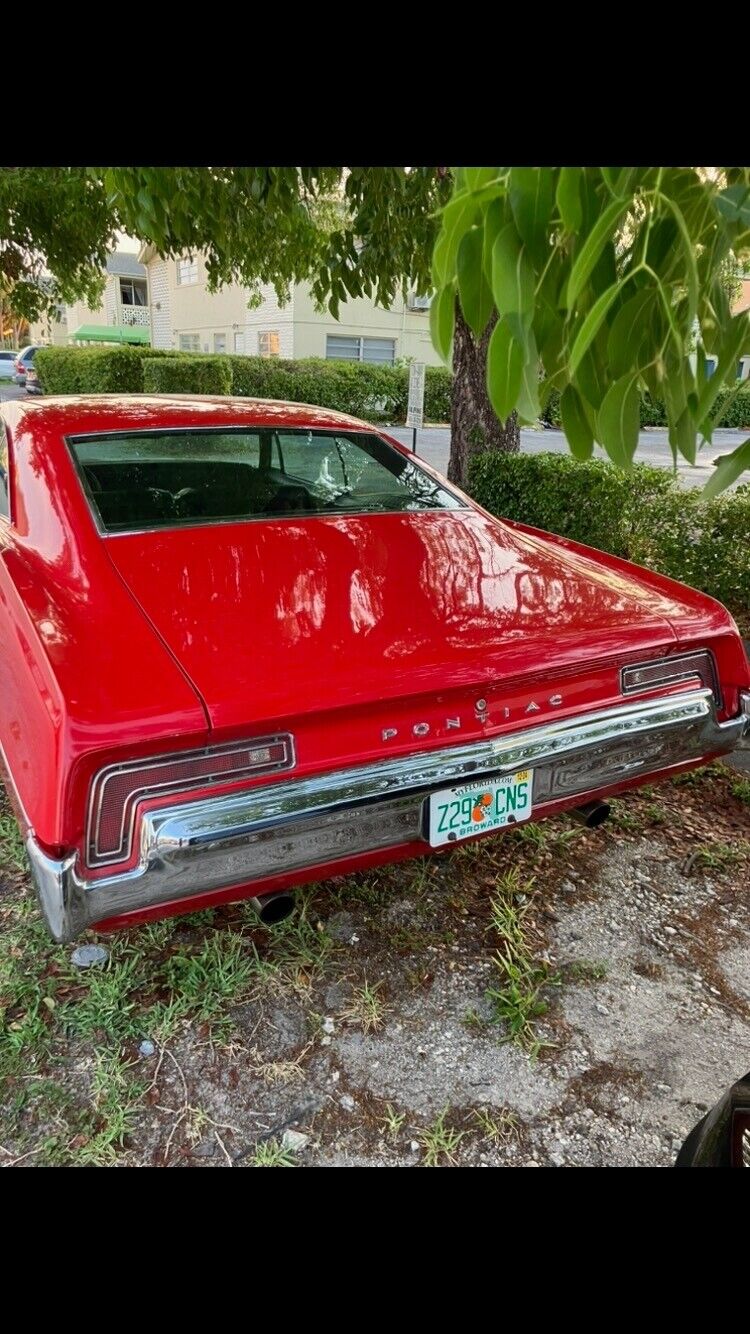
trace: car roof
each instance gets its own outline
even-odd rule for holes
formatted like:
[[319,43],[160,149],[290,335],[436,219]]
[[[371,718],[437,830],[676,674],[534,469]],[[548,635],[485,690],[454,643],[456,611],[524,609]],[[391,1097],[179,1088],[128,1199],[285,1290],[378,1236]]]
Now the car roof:
[[371,424],[348,415],[312,405],[275,400],[224,396],[175,395],[167,396],[130,395],[45,396],[39,399],[17,400],[3,404],[3,416],[12,428],[53,428],[65,435],[168,429],[195,429],[205,426],[251,427],[259,425],[316,429],[339,428],[367,431],[374,430]]

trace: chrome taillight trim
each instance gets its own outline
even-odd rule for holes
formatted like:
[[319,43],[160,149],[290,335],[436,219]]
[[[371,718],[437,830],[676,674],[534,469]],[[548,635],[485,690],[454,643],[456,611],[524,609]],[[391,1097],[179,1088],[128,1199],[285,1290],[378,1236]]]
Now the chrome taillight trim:
[[[718,709],[723,704],[717,669],[713,653],[707,649],[699,649],[686,653],[665,656],[627,665],[621,669],[620,678],[622,695],[631,695],[664,688],[673,685],[694,685],[697,679],[706,688],[711,690]],[[635,672],[653,674],[647,681],[629,684],[628,677]]]
[[[157,794],[189,792],[222,779],[227,784],[294,768],[296,763],[294,739],[290,733],[249,738],[230,744],[169,753],[107,766],[98,771],[92,780],[86,822],[86,864],[93,868],[120,863],[131,856],[138,802]],[[116,851],[101,853],[100,848],[100,826],[106,787],[113,777],[124,773],[167,768],[176,764],[214,757],[218,758],[246,750],[255,750],[282,746],[282,757],[266,763],[251,764],[232,771],[202,772],[193,779],[183,779],[159,783],[149,782],[131,791],[123,804],[119,845]]]

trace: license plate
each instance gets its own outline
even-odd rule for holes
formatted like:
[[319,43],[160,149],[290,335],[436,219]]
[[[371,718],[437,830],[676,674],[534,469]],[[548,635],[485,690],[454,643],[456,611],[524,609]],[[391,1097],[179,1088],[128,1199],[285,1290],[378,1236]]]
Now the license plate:
[[480,784],[476,782],[442,790],[428,798],[428,836],[430,845],[435,847],[528,820],[532,812],[533,770],[523,770],[507,776]]

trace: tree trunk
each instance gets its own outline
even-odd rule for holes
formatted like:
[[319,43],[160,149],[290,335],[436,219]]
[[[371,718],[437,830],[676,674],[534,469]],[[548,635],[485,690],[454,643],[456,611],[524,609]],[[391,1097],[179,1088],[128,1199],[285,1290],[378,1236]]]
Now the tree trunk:
[[491,320],[481,339],[476,340],[464,319],[457,301],[453,351],[453,368],[454,374],[451,409],[451,441],[448,478],[463,488],[467,485],[469,461],[476,454],[489,451],[516,452],[520,449],[520,434],[517,416],[515,411],[504,425],[497,419],[488,396],[486,382],[486,365],[488,344],[496,316]]

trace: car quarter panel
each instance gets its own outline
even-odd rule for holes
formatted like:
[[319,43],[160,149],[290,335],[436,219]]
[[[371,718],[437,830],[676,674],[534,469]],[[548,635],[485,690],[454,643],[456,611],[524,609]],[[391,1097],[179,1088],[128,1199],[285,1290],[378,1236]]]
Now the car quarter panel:
[[9,412],[15,403],[4,408],[11,435],[11,524],[0,525],[0,603],[2,617],[0,741],[25,819],[45,847],[72,846],[80,841],[86,791],[92,770],[123,750],[132,755],[168,744],[171,749],[202,743],[206,735],[206,714],[197,694],[114,570],[95,528],[65,448],[56,416]]

